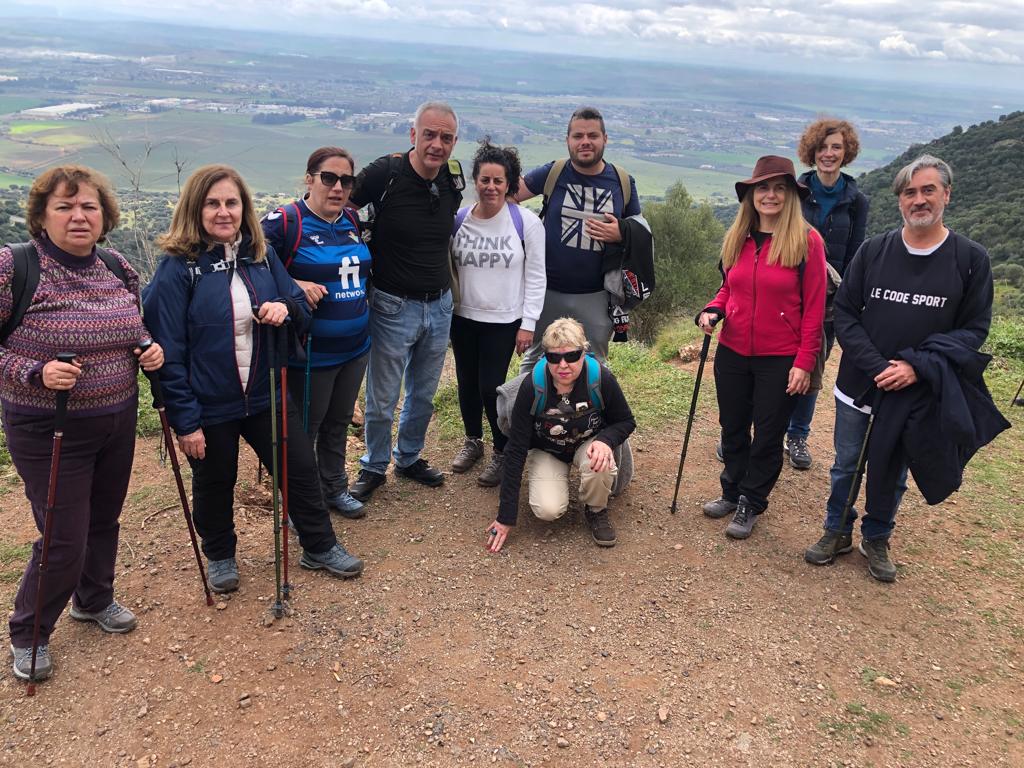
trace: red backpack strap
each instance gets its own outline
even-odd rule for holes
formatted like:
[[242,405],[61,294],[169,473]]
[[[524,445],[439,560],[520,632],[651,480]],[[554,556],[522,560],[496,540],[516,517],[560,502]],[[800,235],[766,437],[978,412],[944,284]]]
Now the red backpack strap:
[[357,235],[361,236],[360,225],[356,211],[348,207],[344,207],[341,214],[351,222]]

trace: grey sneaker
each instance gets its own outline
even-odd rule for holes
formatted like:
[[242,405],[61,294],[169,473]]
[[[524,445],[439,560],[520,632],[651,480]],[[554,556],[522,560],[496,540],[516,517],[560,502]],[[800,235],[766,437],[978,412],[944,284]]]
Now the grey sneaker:
[[882,539],[862,540],[859,546],[859,552],[867,558],[869,574],[878,581],[890,583],[896,580],[897,570],[888,553],[889,545],[887,540]]
[[454,458],[452,464],[452,471],[456,473],[463,473],[469,470],[483,456],[484,450],[484,445],[482,439],[467,436],[463,446],[458,452]]
[[69,613],[72,619],[85,622],[89,621],[97,623],[104,632],[119,634],[127,633],[136,628],[137,624],[136,616],[126,607],[114,600],[108,607],[101,611],[93,613],[85,612],[78,608],[72,603]]
[[789,455],[790,464],[796,469],[801,470],[805,470],[810,468],[812,464],[812,458],[807,445],[807,437],[787,436],[786,441],[786,450]]
[[493,487],[498,485],[502,482],[504,463],[504,457],[503,452],[495,449],[489,463],[480,474],[477,479],[477,485],[484,487]]
[[335,544],[332,548],[322,553],[314,553],[304,550],[300,560],[300,565],[304,568],[311,570],[326,570],[332,575],[342,578],[350,578],[358,576],[362,573],[364,566],[363,562],[357,557],[349,553],[339,544]]
[[235,557],[208,561],[208,577],[211,590],[217,593],[224,593],[236,590],[239,585],[239,573]]
[[702,507],[704,514],[711,518],[718,519],[726,516],[736,511],[737,503],[721,497],[704,503]]
[[826,565],[835,561],[838,555],[849,553],[853,550],[851,534],[826,530],[823,536],[813,545],[805,550],[804,557],[806,562],[816,565]]
[[[30,680],[32,653],[32,647],[16,647],[11,643],[10,648],[14,658],[12,669],[17,678],[26,681]],[[52,673],[52,661],[47,644],[42,644],[37,647],[35,673],[31,678],[34,682],[47,679]]]
[[737,504],[733,518],[726,530],[726,535],[731,538],[736,539],[745,539],[749,537],[756,523],[758,516],[750,506],[746,498],[741,495]]
[[335,495],[326,497],[327,504],[345,518],[350,519],[359,519],[365,517],[366,513],[365,505],[360,501],[356,499],[346,490]]
[[611,547],[615,545],[617,540],[615,531],[608,518],[608,513],[606,508],[599,509],[595,510],[587,505],[584,515],[587,525],[591,532],[593,540],[598,546],[607,547]]

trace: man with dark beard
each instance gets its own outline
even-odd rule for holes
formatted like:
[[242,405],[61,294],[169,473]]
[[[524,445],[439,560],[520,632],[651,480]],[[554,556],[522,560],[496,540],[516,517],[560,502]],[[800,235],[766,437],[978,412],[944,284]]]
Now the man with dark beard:
[[[606,245],[622,242],[620,219],[641,213],[634,178],[603,160],[607,137],[602,113],[591,107],[581,107],[572,114],[567,131],[568,159],[548,163],[529,172],[523,177],[516,200],[522,201],[543,193],[544,202],[541,214],[546,233],[546,262],[547,288],[542,314],[536,325],[534,338],[539,340],[550,323],[562,316],[572,317],[583,325],[591,350],[600,361],[605,361],[613,326],[609,310],[609,295],[604,286],[603,256]],[[520,371],[532,370],[542,351],[538,342],[524,354]]]
[[927,503],[936,504],[958,487],[964,465],[976,449],[1004,428],[1005,420],[996,412],[980,375],[989,357],[978,352],[990,329],[993,289],[989,256],[982,246],[944,226],[943,215],[951,195],[952,171],[943,160],[923,154],[898,172],[893,184],[904,226],[864,242],[849,265],[835,299],[835,329],[843,354],[836,382],[835,457],[822,539],[805,551],[805,561],[821,566],[852,550],[852,528],[858,512],[843,513],[856,473],[873,408],[878,416],[867,443],[868,481],[860,551],[867,559],[869,574],[878,581],[894,582],[897,571],[888,554],[897,508],[906,487],[908,464]]

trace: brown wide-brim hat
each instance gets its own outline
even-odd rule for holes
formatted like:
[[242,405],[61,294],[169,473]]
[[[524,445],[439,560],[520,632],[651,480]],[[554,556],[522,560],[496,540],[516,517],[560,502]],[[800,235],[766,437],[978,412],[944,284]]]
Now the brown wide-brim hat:
[[750,187],[768,179],[780,176],[786,177],[797,190],[802,200],[810,194],[810,189],[797,180],[794,164],[790,159],[769,154],[758,159],[755,165],[751,179],[735,182],[735,189],[739,200],[741,203]]

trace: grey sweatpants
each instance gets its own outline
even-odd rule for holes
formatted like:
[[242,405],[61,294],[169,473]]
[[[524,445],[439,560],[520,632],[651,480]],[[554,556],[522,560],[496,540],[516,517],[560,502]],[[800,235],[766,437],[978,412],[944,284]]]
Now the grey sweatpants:
[[543,308],[534,332],[534,343],[523,356],[520,367],[520,373],[530,371],[543,354],[541,343],[544,331],[555,320],[562,317],[572,317],[582,324],[592,353],[603,363],[607,360],[608,346],[611,338],[613,327],[608,308],[608,292],[603,290],[598,292],[582,294],[570,294],[547,290]]

